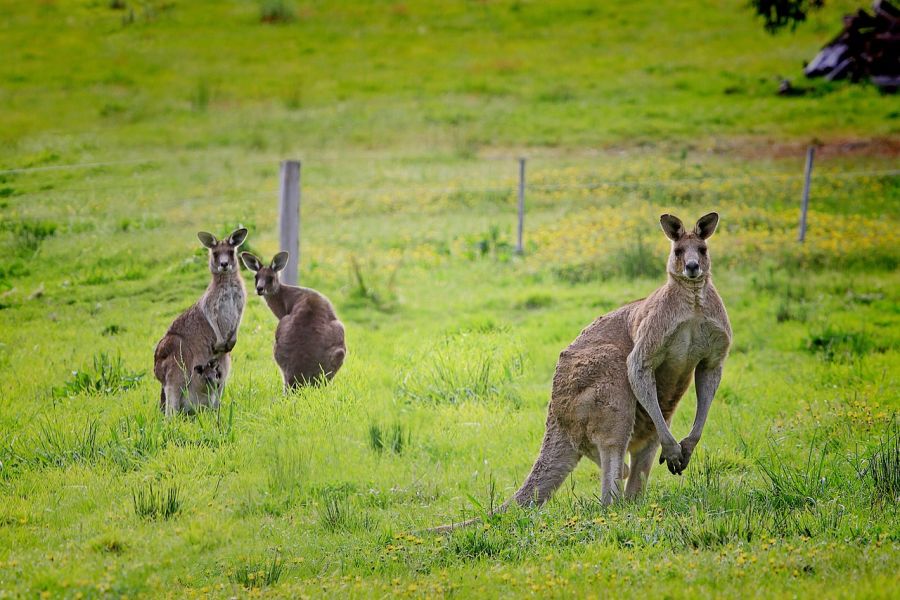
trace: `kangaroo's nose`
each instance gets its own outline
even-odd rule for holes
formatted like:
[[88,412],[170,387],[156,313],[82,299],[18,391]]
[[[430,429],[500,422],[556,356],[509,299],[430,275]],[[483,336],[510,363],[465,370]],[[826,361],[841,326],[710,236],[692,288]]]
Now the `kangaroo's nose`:
[[226,268],[229,266],[229,262],[227,261],[220,261],[219,263],[221,268],[225,269]]
[[695,277],[699,275],[700,269],[699,263],[695,260],[690,260],[685,265],[685,273],[690,277]]
[[263,295],[264,291],[264,286],[257,286],[256,290],[258,295]]

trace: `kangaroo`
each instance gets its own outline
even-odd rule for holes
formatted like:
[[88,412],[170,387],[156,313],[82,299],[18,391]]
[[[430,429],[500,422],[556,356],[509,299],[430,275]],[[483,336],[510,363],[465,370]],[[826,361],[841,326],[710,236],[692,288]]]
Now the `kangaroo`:
[[275,255],[269,266],[264,266],[257,256],[243,251],[241,258],[245,266],[255,273],[255,282],[257,294],[263,297],[271,311],[279,320],[275,333],[274,358],[282,372],[285,390],[319,381],[322,377],[330,381],[342,365],[347,353],[343,325],[338,319],[332,304],[324,295],[312,289],[281,284],[278,273],[285,268],[289,257],[288,252],[281,252]]
[[[557,364],[541,450],[527,478],[515,495],[498,509],[505,510],[511,503],[543,505],[559,487],[584,455],[599,465],[602,472],[601,503],[611,504],[622,496],[618,480],[628,478],[624,496],[633,498],[643,493],[657,450],[662,445],[660,464],[665,462],[671,474],[682,474],[701,436],[722,373],[724,361],[731,343],[732,333],[726,310],[712,282],[707,241],[718,225],[718,214],[714,212],[701,217],[689,233],[677,217],[664,213],[659,220],[665,234],[671,241],[666,283],[645,299],[635,301],[595,320],[561,353]],[[697,406],[693,427],[687,437],[677,442],[669,427],[673,413],[693,378],[696,384]],[[432,529],[441,533],[479,521],[473,520]],[[624,461],[626,450],[630,455],[630,470]]]
[[230,356],[226,354],[219,358],[214,357],[204,364],[195,365],[189,388],[192,396],[204,400],[203,404],[217,410],[219,406],[223,383],[223,371],[230,369]]
[[[226,370],[230,368],[230,358],[227,354],[220,358],[214,357],[204,364],[199,364],[195,366],[186,383],[188,398],[199,399],[197,403],[186,402],[184,409],[187,413],[194,414],[200,406],[206,406],[217,410],[221,399],[222,385],[223,362]],[[164,390],[160,399],[160,409],[165,411],[166,406]]]
[[236,250],[244,241],[248,230],[240,227],[220,242],[208,232],[198,232],[198,238],[209,251],[209,267],[212,278],[203,296],[174,321],[156,347],[154,357],[154,373],[162,386],[160,403],[168,417],[179,411],[192,411],[199,405],[210,405],[211,398],[198,396],[198,388],[191,385],[192,377],[191,365],[207,365],[212,358],[217,358],[219,362],[221,392],[230,370],[230,352],[234,348],[246,298],[245,288],[238,269]]

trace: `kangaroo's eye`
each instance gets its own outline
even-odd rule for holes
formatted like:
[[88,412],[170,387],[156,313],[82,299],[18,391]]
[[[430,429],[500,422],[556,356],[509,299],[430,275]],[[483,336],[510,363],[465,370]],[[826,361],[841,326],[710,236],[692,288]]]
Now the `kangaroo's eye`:
[[699,253],[702,255],[706,255],[707,251],[707,248],[705,247],[699,247]]
[[684,250],[681,248],[676,248],[675,250],[675,254],[677,257],[681,257],[684,253]]

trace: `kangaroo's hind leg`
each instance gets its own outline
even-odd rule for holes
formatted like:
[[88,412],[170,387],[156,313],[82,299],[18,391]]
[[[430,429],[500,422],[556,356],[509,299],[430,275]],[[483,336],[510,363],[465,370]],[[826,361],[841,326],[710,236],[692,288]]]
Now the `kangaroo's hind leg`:
[[632,499],[640,496],[648,480],[651,469],[659,447],[658,438],[648,440],[644,447],[630,451],[631,461],[631,472],[627,482],[625,494],[627,498]]
[[619,444],[598,444],[598,450],[600,457],[602,482],[601,491],[601,501],[605,506],[613,503],[620,499],[622,495],[619,482],[624,470],[625,443]]
[[602,474],[601,502],[605,505],[613,504],[623,496],[619,481],[629,473],[629,468],[625,463],[625,455],[632,432],[636,405],[630,390],[622,386],[601,386],[598,391],[596,410],[592,416],[589,428],[591,441],[596,449]]
[[181,410],[182,402],[183,386],[169,380],[167,380],[166,384],[163,388],[163,394],[165,398],[165,404],[163,408],[166,417],[171,417]]

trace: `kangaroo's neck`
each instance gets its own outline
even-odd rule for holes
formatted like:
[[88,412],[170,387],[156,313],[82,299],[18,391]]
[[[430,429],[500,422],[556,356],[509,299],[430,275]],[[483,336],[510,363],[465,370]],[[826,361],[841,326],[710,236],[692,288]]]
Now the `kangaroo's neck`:
[[265,300],[270,309],[279,320],[289,314],[292,310],[300,291],[300,288],[281,284],[276,292],[265,296]]
[[236,298],[241,298],[245,296],[245,288],[242,279],[237,271],[232,272],[218,273],[211,274],[213,275],[201,301],[205,302],[215,298],[219,298],[224,295]]
[[709,297],[716,293],[712,281],[710,272],[696,280],[691,280],[686,278],[674,276],[670,272],[666,286],[676,295],[684,299],[686,303],[693,307],[696,310],[701,310],[706,304]]
[[242,287],[242,280],[237,270],[234,271],[218,273],[213,273],[209,284],[207,290],[211,291],[218,288],[229,287],[236,285]]

